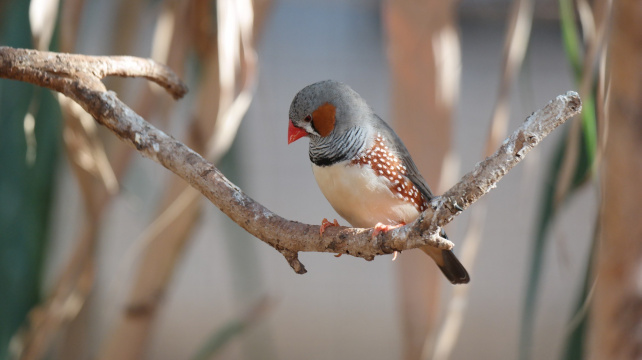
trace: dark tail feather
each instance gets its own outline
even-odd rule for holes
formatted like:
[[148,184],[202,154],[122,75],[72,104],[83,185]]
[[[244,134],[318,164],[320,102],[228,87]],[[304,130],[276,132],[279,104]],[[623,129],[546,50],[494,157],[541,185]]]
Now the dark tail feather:
[[453,284],[465,284],[469,282],[470,278],[468,272],[460,262],[452,251],[448,250],[443,250],[430,246],[425,246],[420,249],[434,259],[437,265],[449,281]]
[[450,282],[454,284],[466,284],[471,280],[467,271],[451,250],[442,250],[442,257],[445,265],[439,267],[440,269]]

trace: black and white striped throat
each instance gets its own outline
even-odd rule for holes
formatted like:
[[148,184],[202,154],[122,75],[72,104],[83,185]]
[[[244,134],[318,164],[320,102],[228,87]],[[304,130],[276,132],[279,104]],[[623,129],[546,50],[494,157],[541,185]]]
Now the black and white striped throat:
[[362,151],[365,146],[365,140],[367,136],[365,128],[359,127],[354,127],[338,136],[333,135],[325,137],[314,137],[310,139],[309,155],[311,162],[318,166],[329,166],[339,162],[352,159],[358,155]]

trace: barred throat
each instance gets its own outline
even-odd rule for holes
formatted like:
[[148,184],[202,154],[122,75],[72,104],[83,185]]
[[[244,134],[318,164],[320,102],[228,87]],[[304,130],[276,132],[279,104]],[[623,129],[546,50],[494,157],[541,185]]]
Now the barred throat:
[[353,127],[339,136],[315,137],[310,139],[309,156],[311,161],[318,166],[328,166],[343,161],[355,158],[365,148],[366,130],[362,127]]

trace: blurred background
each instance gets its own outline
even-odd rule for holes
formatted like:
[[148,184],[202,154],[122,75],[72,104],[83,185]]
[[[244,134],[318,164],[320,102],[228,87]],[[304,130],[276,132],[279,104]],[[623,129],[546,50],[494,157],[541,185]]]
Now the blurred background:
[[[225,175],[254,199],[285,218],[313,224],[335,217],[345,224],[322,196],[311,173],[306,139],[287,146],[287,116],[291,98],[304,86],[327,78],[351,85],[398,131],[434,192],[443,193],[504,140],[527,116],[570,89],[581,93],[585,110],[546,139],[488,195],[455,219],[446,229],[473,281],[453,288],[424,254],[412,251],[367,262],[355,257],[313,253],[299,254],[309,273],[297,276],[280,253],[244,232],[179,178],[126,146],[69,100],[50,91],[7,80],[0,80],[0,359],[579,359],[587,357],[587,322],[599,267],[591,265],[594,243],[603,230],[598,225],[602,192],[598,181],[606,140],[607,44],[620,30],[610,31],[611,13],[629,16],[621,24],[635,28],[637,10],[614,12],[609,0],[432,0],[428,1],[220,0],[89,1],[79,0],[1,0],[0,45],[95,55],[128,55],[152,58],[171,67],[190,87],[189,95],[176,103],[158,87],[142,79],[105,79],[105,85],[148,121],[214,161]],[[638,322],[636,307],[621,313]],[[641,240],[633,230],[620,241]],[[593,358],[604,359],[598,349],[592,349]],[[639,177],[625,177],[639,185]]]

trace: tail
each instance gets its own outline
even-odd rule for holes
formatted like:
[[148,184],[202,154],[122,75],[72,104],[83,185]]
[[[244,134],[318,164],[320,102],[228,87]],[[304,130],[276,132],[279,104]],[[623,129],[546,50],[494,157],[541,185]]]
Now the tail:
[[441,271],[452,284],[466,284],[471,280],[467,271],[451,250],[443,250],[430,246],[424,246],[420,248],[423,251],[433,259]]

